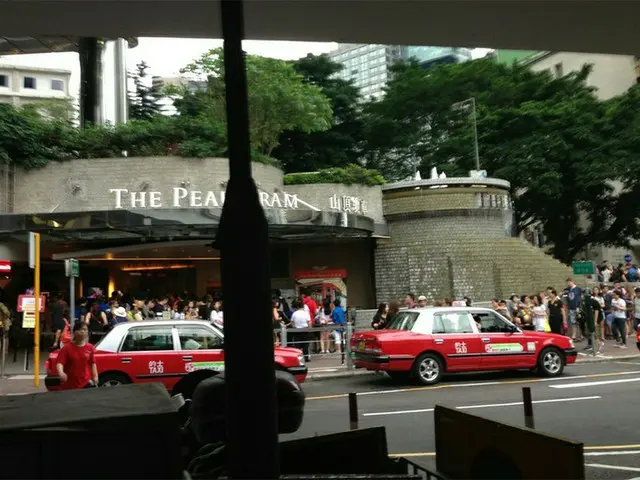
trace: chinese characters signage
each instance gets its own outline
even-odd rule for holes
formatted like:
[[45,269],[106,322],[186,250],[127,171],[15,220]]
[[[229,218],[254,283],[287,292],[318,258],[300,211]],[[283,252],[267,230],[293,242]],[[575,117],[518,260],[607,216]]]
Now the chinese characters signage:
[[336,194],[330,197],[330,209],[354,214],[366,214],[368,210],[367,202],[357,197],[351,196],[339,196]]

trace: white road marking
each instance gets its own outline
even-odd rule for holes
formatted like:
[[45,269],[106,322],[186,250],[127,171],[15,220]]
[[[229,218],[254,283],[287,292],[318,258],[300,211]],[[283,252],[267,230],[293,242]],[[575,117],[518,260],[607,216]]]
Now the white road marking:
[[[600,358],[611,359],[615,357],[611,356],[608,356],[600,353],[596,353],[596,358]],[[579,352],[579,356],[580,355],[587,357],[593,357],[593,354],[591,353],[587,353]]]
[[640,381],[640,377],[637,378],[613,380],[598,381],[590,382],[575,383],[556,385],[550,385],[550,388],[562,389],[569,388],[576,388],[596,386],[615,384],[623,383],[636,382]]
[[[560,403],[565,402],[570,402],[588,400],[596,400],[602,398],[599,396],[590,396],[588,397],[581,397],[563,398],[532,401],[533,404]],[[384,416],[388,415],[411,414],[433,412],[434,408],[429,408],[425,409],[409,410],[383,412],[365,413],[361,416]],[[509,403],[503,403],[479,405],[472,405],[455,407],[456,409],[461,410],[502,407],[519,406],[523,404],[523,402],[511,402]]]
[[630,455],[638,455],[640,454],[640,450],[628,450],[626,451],[606,451],[600,452],[594,451],[586,452],[585,451],[584,456],[607,456]]
[[586,467],[598,468],[616,470],[625,471],[636,472],[640,472],[640,468],[630,467],[626,467],[610,465],[598,464],[585,464]]
[[339,370],[336,368],[330,369],[324,368],[314,368],[316,369],[311,368],[307,370],[309,371],[307,372],[312,373],[331,372],[335,372]]

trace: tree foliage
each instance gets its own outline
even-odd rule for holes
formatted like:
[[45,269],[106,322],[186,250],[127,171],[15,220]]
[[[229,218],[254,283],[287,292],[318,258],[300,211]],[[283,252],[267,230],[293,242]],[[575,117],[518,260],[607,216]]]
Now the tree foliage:
[[312,184],[335,183],[351,185],[351,184],[373,186],[378,185],[382,185],[386,182],[384,178],[377,170],[368,170],[359,165],[351,164],[344,168],[335,167],[331,168],[323,169],[313,172],[289,173],[284,176],[284,185],[301,184]]
[[439,66],[426,70],[414,62],[397,66],[384,98],[367,106],[366,136],[367,166],[378,169],[389,179],[403,178],[419,170],[426,173],[434,166],[452,176],[464,176],[475,167],[471,98],[475,98],[481,167],[491,175],[511,181],[517,221],[520,229],[534,222],[541,225],[556,258],[568,262],[590,243],[620,245],[634,227],[639,212],[613,190],[611,181],[621,181],[630,192],[639,187],[636,175],[629,177],[630,171],[611,167],[625,161],[630,168],[636,161],[633,153],[637,151],[640,97],[635,89],[619,99],[609,102],[600,102],[586,82],[591,70],[589,66],[561,78],[553,78],[548,72],[534,72],[521,65],[504,66],[487,59],[455,65]]
[[[330,102],[318,86],[305,84],[289,62],[246,54],[247,81],[248,85],[250,136],[252,150],[259,154],[270,156],[279,143],[281,132],[288,130],[299,130],[307,133],[326,130],[331,126],[332,113]],[[223,54],[222,49],[213,49],[206,53],[183,69],[184,73],[207,81],[204,89],[195,89],[185,86],[173,91],[177,98],[173,102],[181,116],[204,119],[210,122],[219,124],[226,128],[224,72]]]
[[333,112],[333,121],[330,128],[324,131],[306,132],[299,129],[284,131],[280,137],[280,144],[274,152],[274,156],[279,159],[287,172],[296,172],[313,171],[326,168],[343,166],[358,163],[360,155],[359,149],[362,139],[362,125],[361,112],[358,104],[359,92],[352,82],[334,77],[342,68],[341,64],[334,62],[326,55],[309,55],[291,63],[306,84],[321,88],[323,93],[329,98]]
[[163,96],[162,87],[159,85],[154,85],[150,80],[147,71],[150,66],[143,61],[136,65],[136,71],[128,75],[133,79],[134,87],[134,91],[128,93],[129,118],[133,120],[151,120],[162,112],[162,106],[159,102]]

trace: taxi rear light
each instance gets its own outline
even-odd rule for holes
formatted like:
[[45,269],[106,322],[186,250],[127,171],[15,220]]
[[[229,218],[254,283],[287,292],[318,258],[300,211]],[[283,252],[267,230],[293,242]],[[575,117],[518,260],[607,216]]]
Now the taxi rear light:
[[45,371],[49,371],[50,369],[50,360],[46,360],[45,365]]

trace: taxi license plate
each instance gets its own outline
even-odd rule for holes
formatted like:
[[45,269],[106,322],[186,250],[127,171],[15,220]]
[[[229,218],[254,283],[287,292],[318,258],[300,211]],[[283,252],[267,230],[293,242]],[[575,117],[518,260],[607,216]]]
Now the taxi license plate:
[[358,350],[365,350],[365,341],[359,341],[358,344]]

